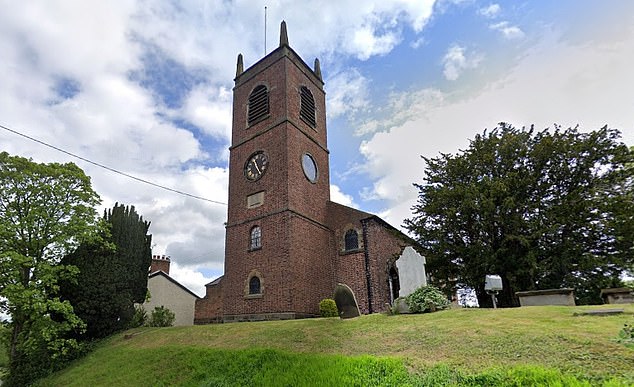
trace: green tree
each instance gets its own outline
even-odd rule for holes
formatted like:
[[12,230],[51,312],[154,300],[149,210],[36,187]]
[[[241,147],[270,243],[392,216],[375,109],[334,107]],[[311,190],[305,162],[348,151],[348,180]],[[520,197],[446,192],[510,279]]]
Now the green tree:
[[134,303],[144,303],[147,292],[148,270],[151,264],[151,235],[147,235],[150,224],[136,213],[134,206],[116,205],[104,213],[104,219],[108,232],[103,236],[110,244],[89,243],[81,245],[76,251],[64,257],[62,263],[78,267],[80,272],[76,282],[63,282],[61,291],[62,297],[70,301],[75,308],[76,313],[87,325],[86,333],[79,337],[89,339],[102,338],[128,327],[135,313]]
[[404,223],[416,235],[426,251],[428,266],[437,284],[452,290],[459,286],[468,286],[475,289],[480,305],[486,306],[492,303],[484,290],[485,274],[500,274],[505,289],[499,296],[500,306],[517,306],[515,291],[564,287],[575,287],[579,303],[600,302],[599,288],[619,285],[619,277],[632,262],[632,238],[621,237],[632,224],[631,211],[626,209],[628,192],[625,188],[633,175],[625,166],[632,161],[632,155],[624,145],[618,142],[619,132],[606,127],[590,133],[580,133],[576,128],[563,130],[559,126],[552,130],[517,129],[503,123],[492,131],[477,135],[468,148],[456,155],[447,154],[425,159],[427,166],[423,184],[414,184],[419,190],[419,198],[413,209],[413,216]]
[[56,296],[60,280],[73,278],[78,271],[75,267],[58,264],[63,255],[73,250],[83,241],[92,240],[98,228],[95,207],[100,201],[99,196],[92,190],[89,178],[73,163],[62,164],[56,163],[40,164],[26,158],[11,156],[3,151],[0,155],[0,271],[2,275],[0,279],[0,309],[11,316],[9,345],[10,373],[7,382],[16,385],[26,383],[29,379],[47,371],[57,359],[68,356],[77,345],[74,340],[66,338],[66,333],[83,328],[81,320],[74,315],[72,305]]

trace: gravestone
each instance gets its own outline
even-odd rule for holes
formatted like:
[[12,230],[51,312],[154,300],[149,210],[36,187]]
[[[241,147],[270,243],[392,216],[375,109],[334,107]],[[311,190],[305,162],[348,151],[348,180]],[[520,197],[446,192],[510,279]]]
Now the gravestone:
[[572,288],[563,288],[559,289],[553,289],[539,290],[516,292],[515,295],[519,298],[520,306],[537,306],[552,305],[575,306],[574,289]]
[[395,263],[398,271],[398,278],[400,287],[398,297],[406,297],[422,286],[427,286],[425,266],[425,257],[422,256],[417,252],[411,246],[407,246]]
[[601,289],[601,296],[605,303],[610,304],[621,304],[634,303],[634,290],[630,288],[611,288],[607,289]]
[[394,309],[395,313],[400,314],[408,314],[412,313],[409,307],[405,298],[397,298],[394,302]]
[[356,299],[352,290],[347,285],[343,284],[337,284],[334,295],[334,299],[338,309],[340,318],[344,319],[358,317],[360,313]]

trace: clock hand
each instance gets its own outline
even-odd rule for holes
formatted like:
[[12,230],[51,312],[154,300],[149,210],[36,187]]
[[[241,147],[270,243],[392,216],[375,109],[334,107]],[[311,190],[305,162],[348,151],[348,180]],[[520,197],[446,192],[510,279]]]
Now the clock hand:
[[260,169],[257,164],[257,162],[253,161],[253,163],[258,173],[260,174],[262,173]]

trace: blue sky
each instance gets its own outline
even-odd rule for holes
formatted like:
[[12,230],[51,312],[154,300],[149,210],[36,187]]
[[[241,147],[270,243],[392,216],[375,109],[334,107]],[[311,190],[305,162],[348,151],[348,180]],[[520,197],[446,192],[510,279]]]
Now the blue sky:
[[[278,46],[280,20],[287,21],[290,45],[310,64],[318,56],[326,84],[332,200],[378,214],[395,226],[400,226],[417,198],[412,183],[421,181],[425,167],[420,155],[434,156],[441,152],[454,153],[468,145],[468,139],[503,120],[518,126],[534,124],[539,128],[579,125],[585,131],[607,125],[622,130],[624,143],[634,146],[634,71],[634,2],[613,0],[507,1],[255,1],[42,1],[14,2],[0,0],[5,11],[0,16],[0,124],[110,167],[156,183],[219,202],[227,203],[227,169],[233,80],[238,52],[243,54],[246,68],[264,56],[264,7],[267,7],[267,52]],[[46,162],[74,161],[90,175],[107,208],[118,202],[134,205],[151,224],[155,253],[172,256],[172,276],[202,296],[203,285],[223,273],[225,206],[179,195],[114,174],[0,129],[0,150]]]

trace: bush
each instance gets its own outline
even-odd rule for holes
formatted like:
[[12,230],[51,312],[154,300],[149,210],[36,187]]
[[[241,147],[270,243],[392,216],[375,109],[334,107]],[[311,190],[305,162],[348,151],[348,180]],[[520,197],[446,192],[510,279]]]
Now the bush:
[[445,309],[449,307],[450,303],[446,296],[438,289],[432,286],[421,286],[408,296],[406,298],[407,303],[411,312],[418,313],[433,312],[437,310]]
[[147,325],[151,327],[168,327],[173,325],[175,318],[175,314],[167,308],[161,306],[159,307],[155,307],[154,311],[152,311],[150,318]]
[[339,315],[337,307],[335,301],[332,299],[324,299],[319,303],[320,315],[323,317],[338,317]]
[[129,328],[137,328],[145,325],[148,321],[147,312],[142,305],[135,305],[135,311],[133,316],[129,324]]
[[628,345],[634,345],[634,322],[630,323],[625,323],[624,326],[619,333],[617,340],[617,342]]

